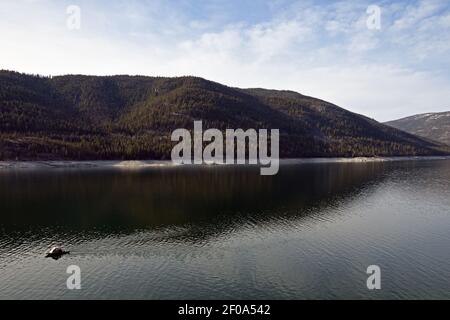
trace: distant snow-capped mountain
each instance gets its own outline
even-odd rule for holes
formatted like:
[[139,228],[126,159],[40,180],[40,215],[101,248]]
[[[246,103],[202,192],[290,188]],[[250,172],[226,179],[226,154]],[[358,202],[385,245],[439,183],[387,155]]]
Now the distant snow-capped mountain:
[[437,141],[445,144],[450,145],[450,111],[445,112],[435,113],[428,113],[416,115],[384,123],[393,127],[419,136]]

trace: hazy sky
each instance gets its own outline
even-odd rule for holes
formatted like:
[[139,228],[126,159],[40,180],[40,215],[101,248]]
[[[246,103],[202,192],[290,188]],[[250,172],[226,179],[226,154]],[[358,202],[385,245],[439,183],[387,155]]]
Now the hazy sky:
[[[327,100],[348,109],[383,121],[417,113],[450,110],[450,0],[359,1],[219,0],[156,0],[100,1],[0,0],[0,68],[49,75],[76,73],[101,75],[120,74],[136,74],[156,76],[196,75],[232,86],[288,89]],[[66,12],[69,5],[77,5],[81,11],[80,29],[71,30],[66,23],[72,16]],[[373,11],[367,12],[369,5],[377,5],[381,10],[381,29],[368,28],[367,21]]]

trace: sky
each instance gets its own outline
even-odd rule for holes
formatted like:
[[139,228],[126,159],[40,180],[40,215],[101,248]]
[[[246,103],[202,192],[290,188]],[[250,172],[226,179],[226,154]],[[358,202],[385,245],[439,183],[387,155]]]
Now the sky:
[[0,0],[0,69],[46,75],[77,74],[107,75],[122,74],[157,76],[173,76],[194,75],[235,87],[259,87],[294,91],[326,100],[354,112],[360,113],[382,122],[414,114],[450,110],[450,0],[396,0],[392,1],[266,0],[130,0],[126,1],[110,0]]

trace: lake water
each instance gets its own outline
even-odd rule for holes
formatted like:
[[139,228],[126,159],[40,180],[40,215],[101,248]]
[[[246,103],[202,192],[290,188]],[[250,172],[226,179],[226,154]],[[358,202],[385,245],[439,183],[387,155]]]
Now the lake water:
[[[427,298],[450,299],[450,159],[364,163],[313,163],[282,165],[277,176],[260,176],[258,167],[182,167],[148,168],[137,170],[103,169],[0,170],[0,299],[39,299],[306,299],[363,298],[376,299]],[[81,269],[81,290],[67,290],[66,284],[68,265],[78,265]],[[381,269],[381,290],[368,290],[366,286],[368,265],[378,265]],[[58,260],[43,257],[48,247],[56,244],[62,245],[72,252]]]

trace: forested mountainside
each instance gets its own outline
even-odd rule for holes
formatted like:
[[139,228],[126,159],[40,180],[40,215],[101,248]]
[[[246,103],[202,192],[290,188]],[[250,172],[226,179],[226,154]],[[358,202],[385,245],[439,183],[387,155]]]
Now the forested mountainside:
[[443,143],[443,144],[450,145],[450,111],[446,112],[430,113],[416,115],[388,122],[386,124],[395,128],[426,138]]
[[74,75],[51,77],[36,76],[7,71],[0,71],[0,160],[81,160],[104,159],[169,159],[171,149],[177,143],[170,141],[171,132],[177,128],[193,129],[193,120],[202,120],[204,128],[234,129],[263,128],[280,130],[280,156],[284,158],[305,157],[399,156],[447,154],[449,149],[439,144],[387,126],[361,115],[355,114],[330,103],[289,91],[232,88],[200,78],[192,77],[169,78],[136,76],[92,76]]

